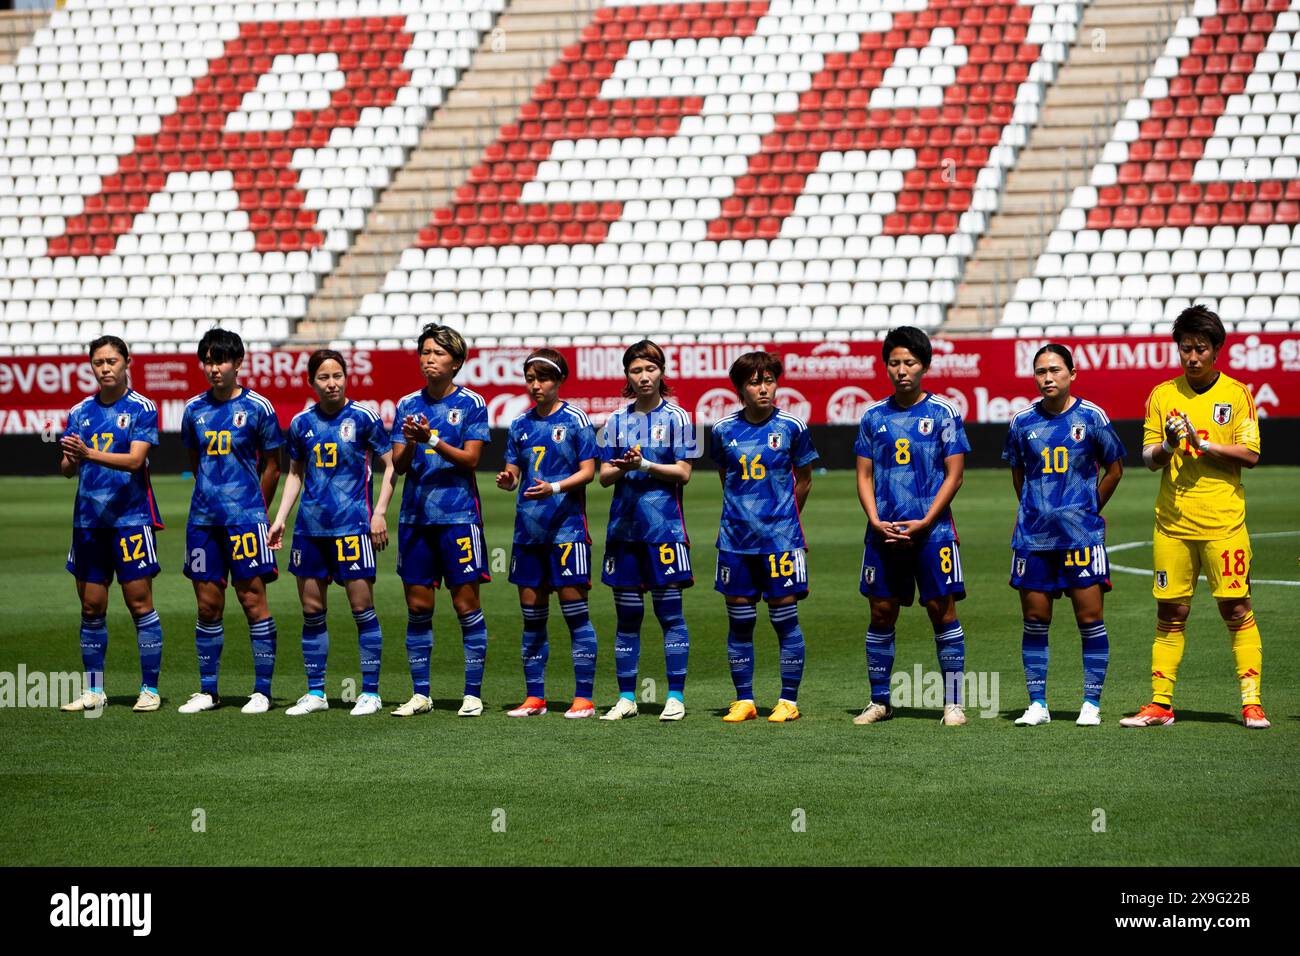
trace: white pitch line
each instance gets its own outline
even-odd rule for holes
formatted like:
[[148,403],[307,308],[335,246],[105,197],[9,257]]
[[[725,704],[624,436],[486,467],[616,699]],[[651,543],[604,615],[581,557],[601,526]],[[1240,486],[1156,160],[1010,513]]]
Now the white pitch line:
[[[1153,546],[1152,540],[1121,543],[1107,548],[1109,554],[1145,547]],[[1289,580],[1257,579],[1251,578],[1250,585],[1264,584],[1296,587],[1300,587],[1300,581]],[[1300,531],[1284,531],[1280,532],[1252,533],[1250,539],[1265,538],[1294,537],[1300,536]],[[1110,568],[1132,574],[1150,575],[1153,570],[1137,568],[1111,563]]]

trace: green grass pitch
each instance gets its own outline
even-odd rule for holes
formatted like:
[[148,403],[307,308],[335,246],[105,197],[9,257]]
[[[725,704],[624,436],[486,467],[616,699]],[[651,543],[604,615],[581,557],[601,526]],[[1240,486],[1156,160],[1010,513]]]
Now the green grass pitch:
[[[718,718],[731,698],[722,599],[711,590],[720,488],[713,474],[701,472],[686,492],[699,582],[685,600],[692,647],[685,722],[661,725],[651,703],[632,721],[507,720],[503,712],[522,698],[518,601],[503,572],[483,590],[490,636],[483,718],[457,719],[462,663],[459,629],[446,601],[435,611],[434,713],[413,719],[352,719],[337,701],[344,679],[359,679],[356,634],[341,589],[332,589],[329,712],[290,720],[283,709],[304,690],[296,592],[287,575],[269,589],[280,634],[274,711],[261,717],[238,713],[253,680],[246,625],[231,594],[222,677],[227,705],[213,713],[184,717],[175,709],[197,686],[191,588],[179,572],[190,483],[174,476],[154,483],[169,527],[159,538],[164,569],[155,591],[165,630],[161,713],[131,714],[138,675],[133,627],[116,591],[110,605],[107,685],[112,705],[96,720],[40,708],[0,708],[0,841],[11,864],[957,864],[1300,864],[1300,793],[1294,786],[1300,726],[1300,660],[1291,613],[1300,590],[1282,583],[1257,583],[1254,596],[1265,644],[1264,699],[1274,729],[1251,733],[1242,728],[1228,639],[1203,585],[1194,603],[1171,729],[1123,730],[1117,719],[1146,700],[1154,611],[1147,576],[1116,571],[1107,609],[1112,654],[1100,728],[1075,727],[1081,680],[1079,640],[1067,602],[1058,603],[1048,690],[1056,721],[1038,729],[1011,725],[1026,702],[1019,653],[1020,619],[1017,597],[1006,584],[1014,504],[1007,472],[971,472],[955,504],[970,597],[960,605],[970,670],[999,677],[1000,711],[960,729],[940,728],[936,711],[906,707],[894,721],[864,729],[849,722],[867,698],[863,643],[867,608],[856,587],[864,522],[848,472],[818,475],[807,510],[812,594],[800,607],[809,650],[798,723],[723,725]],[[56,478],[0,480],[7,520],[0,560],[0,672],[78,671],[77,601],[64,569],[73,484]],[[1264,467],[1246,477],[1257,581],[1300,583],[1300,515],[1294,506],[1300,469]],[[391,547],[381,554],[377,601],[386,637],[381,692],[389,708],[410,696],[404,651],[404,610]],[[1150,540],[1156,476],[1130,469],[1108,511],[1111,546]],[[615,697],[612,593],[598,585],[590,600],[600,639],[596,704],[606,708]],[[900,619],[897,669],[937,669],[929,624],[917,607]],[[567,629],[553,606],[549,695],[562,709],[573,689]],[[774,705],[778,688],[776,639],[761,613],[756,642],[759,707]],[[483,476],[488,546],[508,550],[514,501]],[[648,612],[641,671],[666,692],[658,627]],[[593,487],[588,508],[599,557],[610,492]],[[1147,548],[1116,552],[1117,564],[1149,568]]]

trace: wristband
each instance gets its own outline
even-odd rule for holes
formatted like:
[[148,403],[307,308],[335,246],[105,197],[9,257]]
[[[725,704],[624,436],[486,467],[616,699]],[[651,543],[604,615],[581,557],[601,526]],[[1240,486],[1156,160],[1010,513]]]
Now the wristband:
[[1162,444],[1163,450],[1167,453],[1172,455],[1177,451],[1177,446],[1171,446],[1166,438]]
[[651,463],[647,459],[643,458],[637,468],[639,471],[649,473],[651,469]]
[[428,443],[431,448],[436,448],[440,441],[439,437],[436,433],[432,433]]
[[553,496],[562,493],[560,482],[552,482],[550,486]]

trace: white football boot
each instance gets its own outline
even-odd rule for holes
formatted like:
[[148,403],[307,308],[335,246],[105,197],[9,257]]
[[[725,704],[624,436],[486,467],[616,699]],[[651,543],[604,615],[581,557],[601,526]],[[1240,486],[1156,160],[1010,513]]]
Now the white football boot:
[[284,712],[289,716],[298,716],[329,709],[328,700],[324,697],[308,693],[300,697],[297,702]]
[[99,710],[107,705],[107,696],[101,692],[87,690],[75,700],[63,705],[60,709],[66,712],[82,712],[88,710]]
[[1051,719],[1049,710],[1046,706],[1037,702],[1032,702],[1023,714],[1014,721],[1015,726],[1035,726],[1050,723]]
[[141,689],[138,698],[132,708],[133,712],[141,713],[146,712],[153,712],[159,710],[161,703],[161,697],[155,692]]
[[620,696],[612,707],[604,714],[600,716],[599,720],[612,721],[620,720],[637,716],[638,710],[636,703],[632,700]]
[[1079,726],[1098,726],[1101,722],[1101,716],[1099,706],[1089,701],[1085,701],[1082,705],[1076,723]]
[[268,712],[271,707],[271,702],[267,695],[255,691],[250,697],[246,703],[241,709],[241,713],[248,714],[260,714]]
[[683,700],[675,697],[669,697],[666,702],[659,718],[662,721],[678,721],[683,719],[686,714],[686,709]]
[[964,712],[962,705],[953,703],[944,705],[943,714],[941,718],[941,726],[961,726],[967,724],[967,718]]
[[432,703],[429,697],[416,693],[408,701],[391,712],[394,717],[410,717],[418,714],[431,712]]
[[191,714],[214,709],[220,704],[219,696],[203,692],[198,692],[190,695],[186,702],[178,707],[179,713]]
[[363,692],[358,698],[350,712],[350,716],[369,716],[380,712],[383,706],[381,698],[376,694]]
[[457,713],[458,716],[465,717],[477,717],[482,715],[483,711],[483,702],[479,697],[471,695],[465,695],[461,706]]

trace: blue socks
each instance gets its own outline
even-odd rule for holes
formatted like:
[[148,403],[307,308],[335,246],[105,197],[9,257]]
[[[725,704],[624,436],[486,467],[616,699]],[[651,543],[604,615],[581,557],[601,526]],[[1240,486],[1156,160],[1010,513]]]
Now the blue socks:
[[575,678],[575,697],[589,700],[593,697],[597,652],[597,636],[589,617],[589,607],[586,599],[575,601],[560,601],[560,608],[570,632],[572,641],[572,656]]
[[1109,649],[1108,633],[1103,620],[1090,624],[1079,624],[1082,646],[1084,681],[1084,700],[1099,706],[1100,699],[1108,667]]
[[615,589],[614,597],[617,620],[614,648],[617,680],[620,696],[634,701],[639,664],[640,646],[640,631],[644,616],[644,601],[641,591],[629,589]]
[[673,587],[652,590],[652,599],[654,612],[663,631],[666,668],[669,685],[669,697],[676,696],[679,700],[683,697],[690,648],[689,635],[683,613],[682,592],[680,588]]
[[1028,695],[1030,702],[1046,706],[1046,683],[1049,659],[1049,648],[1048,639],[1050,624],[1026,619],[1023,621],[1022,644],[1022,658]]
[[458,617],[462,632],[464,653],[465,673],[464,694],[480,698],[487,650],[487,631],[484,614],[481,608]]
[[353,618],[358,630],[362,679],[362,693],[377,694],[378,690],[382,645],[382,633],[380,624],[374,608],[370,607],[361,611],[353,611]]
[[778,637],[780,650],[781,698],[796,703],[803,672],[806,648],[804,637],[798,621],[798,603],[791,604],[774,607],[769,605],[769,619]]
[[202,692],[215,695],[217,691],[221,657],[224,645],[224,627],[221,619],[211,622],[205,622],[199,618],[195,625],[195,642]]
[[729,664],[738,700],[753,700],[754,648],[754,633],[757,617],[756,605],[727,603],[729,629],[727,641]]
[[523,620],[523,629],[521,653],[525,676],[527,696],[545,699],[545,672],[549,654],[549,645],[547,627],[549,612],[549,605],[533,606],[521,605]]
[[277,632],[274,618],[269,616],[262,621],[250,622],[249,627],[254,667],[255,683],[254,692],[263,694],[270,698],[276,655]]
[[325,696],[326,668],[329,646],[329,639],[325,611],[314,614],[303,614],[302,649],[309,693]]
[[937,654],[944,685],[944,704],[961,704],[961,688],[963,679],[965,654],[964,633],[959,620],[955,620],[934,634]]
[[429,696],[430,692],[430,660],[433,644],[432,613],[416,613],[408,611],[406,646],[414,693]]
[[141,682],[143,687],[156,690],[159,678],[162,646],[162,630],[158,612],[154,609],[138,617],[134,617],[141,671]]
[[865,645],[872,702],[890,706],[890,681],[894,662],[896,633],[895,628],[879,629],[872,627],[867,631]]
[[88,691],[103,692],[105,657],[108,634],[105,616],[89,617],[82,615],[80,629],[80,647]]

